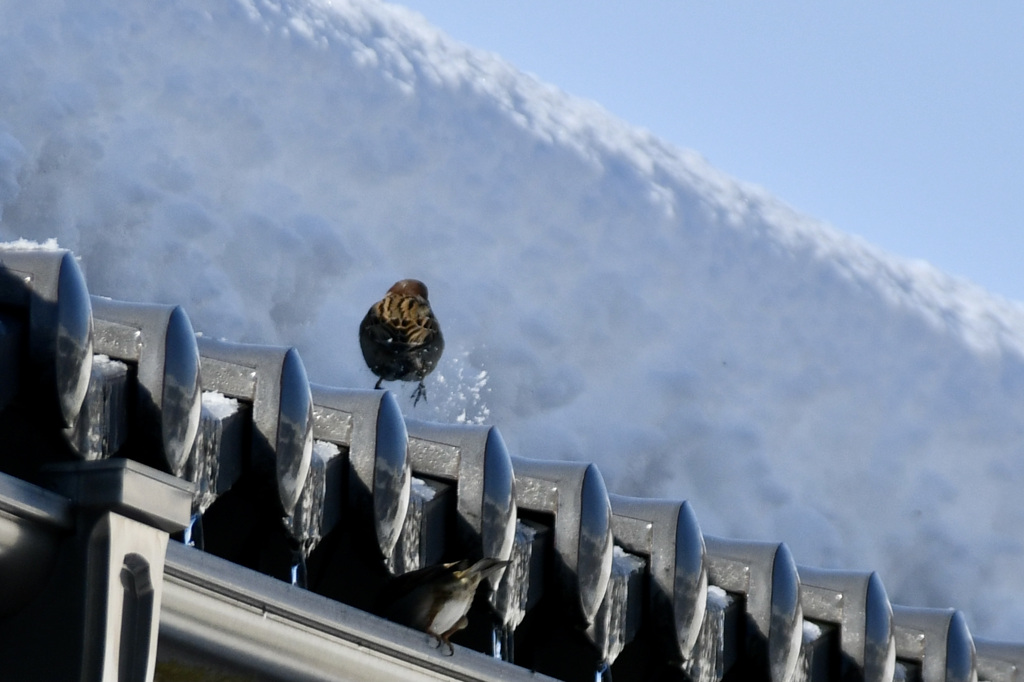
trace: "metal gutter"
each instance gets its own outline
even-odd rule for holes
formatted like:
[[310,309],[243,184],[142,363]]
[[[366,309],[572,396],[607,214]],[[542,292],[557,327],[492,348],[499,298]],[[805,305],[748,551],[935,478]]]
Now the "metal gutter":
[[185,652],[236,671],[289,681],[392,680],[538,681],[552,679],[456,645],[451,657],[432,647],[430,637],[346,605],[268,577],[173,541],[167,549],[159,633],[158,662],[167,659],[160,651]]

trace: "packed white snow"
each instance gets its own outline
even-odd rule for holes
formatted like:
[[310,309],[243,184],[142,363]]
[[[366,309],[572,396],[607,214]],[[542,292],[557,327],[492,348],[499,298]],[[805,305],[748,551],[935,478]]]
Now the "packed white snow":
[[239,407],[238,399],[228,397],[221,393],[212,391],[204,391],[202,395],[202,406],[209,412],[211,417],[218,420],[225,420],[238,411]]
[[705,533],[786,542],[802,565],[878,570],[893,602],[963,609],[975,635],[1024,640],[1024,308],[919,263],[903,262],[806,216],[590,104],[524,75],[497,57],[455,44],[408,10],[370,0],[7,0],[0,7],[0,239],[56,240],[79,255],[92,293],[118,298],[183,304],[199,332],[240,341],[295,345],[316,382],[366,388],[376,381],[361,358],[355,332],[368,307],[398,278],[425,280],[448,343],[442,364],[427,381],[428,403],[411,407],[412,385],[392,384],[407,412],[423,420],[495,423],[516,456],[595,461],[613,492],[690,499]]

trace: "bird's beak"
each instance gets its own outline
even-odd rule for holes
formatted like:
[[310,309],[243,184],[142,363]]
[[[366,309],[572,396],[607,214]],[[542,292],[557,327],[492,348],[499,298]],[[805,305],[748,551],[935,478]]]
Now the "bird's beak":
[[506,560],[501,560],[493,558],[482,558],[465,571],[465,575],[479,574],[482,580],[496,573],[508,565],[510,562]]

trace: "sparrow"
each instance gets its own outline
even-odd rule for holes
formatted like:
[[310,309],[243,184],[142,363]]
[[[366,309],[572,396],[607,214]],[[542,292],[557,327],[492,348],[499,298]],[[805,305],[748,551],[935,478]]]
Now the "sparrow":
[[479,583],[506,566],[510,562],[491,558],[484,558],[470,565],[468,560],[450,563],[437,564],[394,577],[386,584],[378,601],[377,613],[390,620],[426,632],[436,640],[439,647],[447,645],[450,656],[455,652],[449,638],[468,625],[467,613],[471,608]]
[[439,324],[431,309],[428,299],[427,287],[419,280],[405,279],[394,284],[383,298],[372,306],[360,324],[359,339],[363,357],[371,371],[379,378],[374,388],[380,389],[383,381],[419,381],[418,386],[412,396],[416,405],[420,399],[426,400],[426,391],[423,380],[436,366],[444,349],[444,341]]

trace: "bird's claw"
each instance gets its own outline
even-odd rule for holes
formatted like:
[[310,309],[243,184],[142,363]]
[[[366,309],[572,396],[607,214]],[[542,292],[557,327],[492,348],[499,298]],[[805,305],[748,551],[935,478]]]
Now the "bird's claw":
[[436,644],[435,648],[441,650],[447,645],[448,653],[443,655],[454,656],[454,648],[453,644],[449,641],[447,641],[440,637],[433,637],[432,635],[432,639]]
[[427,400],[425,385],[421,381],[411,396],[414,402],[414,408],[421,398],[425,403]]

